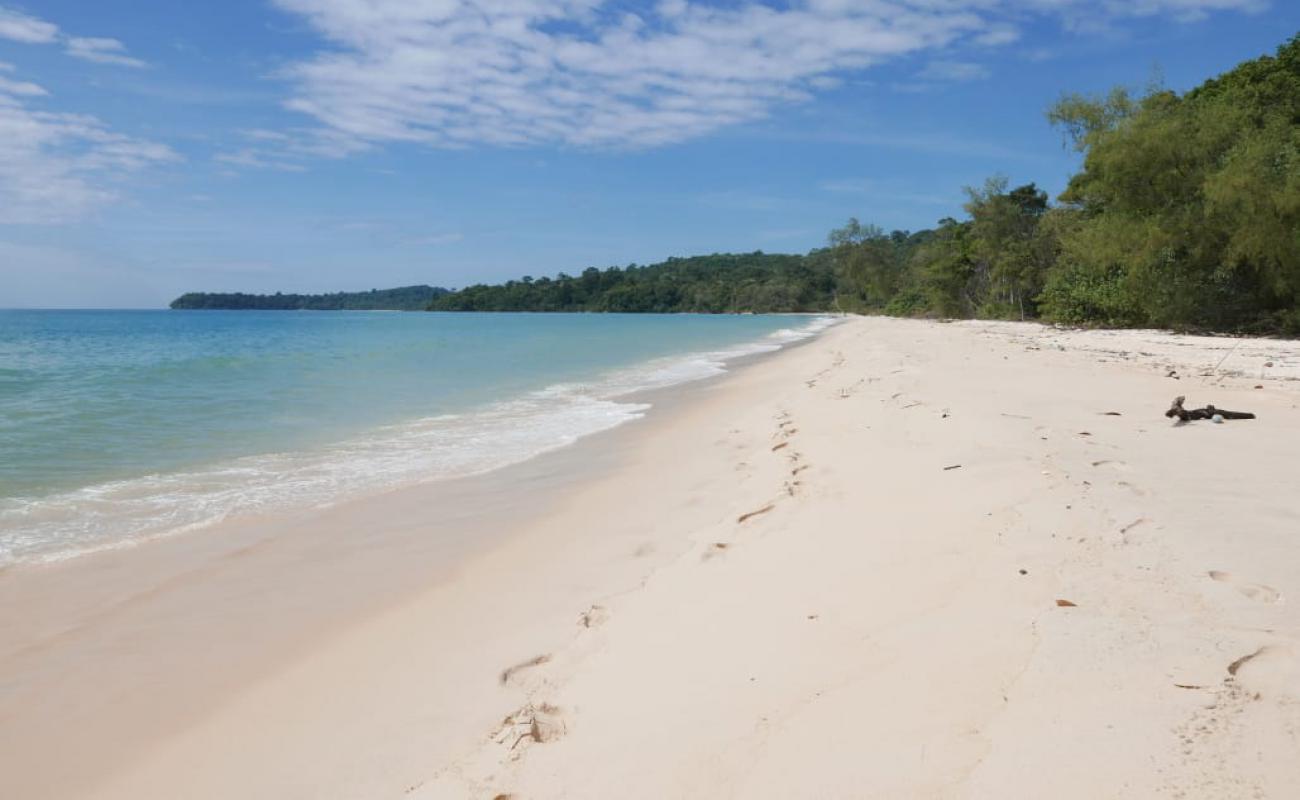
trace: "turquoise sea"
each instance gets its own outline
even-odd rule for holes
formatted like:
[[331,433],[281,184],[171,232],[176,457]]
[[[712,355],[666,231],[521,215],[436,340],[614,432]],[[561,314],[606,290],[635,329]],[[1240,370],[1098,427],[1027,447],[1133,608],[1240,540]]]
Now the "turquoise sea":
[[76,311],[0,311],[0,564],[56,559],[210,525],[233,515],[326,504],[403,485],[489,471],[640,417],[648,406],[624,399],[629,393],[717,375],[729,359],[775,349],[826,327],[831,319],[784,316],[455,314],[368,312]]

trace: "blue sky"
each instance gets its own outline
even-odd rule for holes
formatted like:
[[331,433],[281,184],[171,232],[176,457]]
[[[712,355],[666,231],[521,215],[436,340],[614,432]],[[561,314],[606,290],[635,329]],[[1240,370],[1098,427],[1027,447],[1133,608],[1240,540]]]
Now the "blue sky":
[[1300,29],[1300,4],[1271,0],[585,0],[194,0],[0,0],[0,307],[157,307],[186,290],[331,291],[425,283],[451,286],[720,251],[804,252],[823,243],[828,230],[851,216],[889,228],[918,229],[960,212],[963,188],[996,173],[1058,193],[1077,163],[1042,113],[1063,92],[1145,85],[1155,75],[1178,91],[1275,47]]

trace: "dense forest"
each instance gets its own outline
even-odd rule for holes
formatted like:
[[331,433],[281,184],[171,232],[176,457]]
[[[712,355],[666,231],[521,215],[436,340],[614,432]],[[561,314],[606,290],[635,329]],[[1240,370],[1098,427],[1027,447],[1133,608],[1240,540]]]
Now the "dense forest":
[[1300,334],[1300,49],[1299,35],[1271,55],[1249,61],[1183,95],[1155,88],[1138,97],[1120,88],[1101,98],[1067,94],[1047,114],[1084,161],[1055,206],[1032,184],[1010,189],[1000,177],[967,192],[966,220],[943,219],[936,230],[910,237],[910,245],[854,220],[830,234],[844,302],[858,310],[957,317],[1036,318],[1065,323]]
[[819,311],[833,307],[836,285],[835,270],[830,252],[823,250],[806,255],[724,254],[671,259],[655,265],[586,269],[579,275],[535,279],[529,277],[499,285],[476,285],[438,297],[429,306],[430,310],[479,311],[703,312],[707,313],[740,312]]
[[829,246],[803,256],[754,253],[677,259],[654,265],[585,270],[580,276],[520,280],[494,286],[475,285],[434,299],[433,310],[634,311],[844,311],[928,316],[1039,319],[1063,323],[1300,334],[1300,36],[1296,36],[1272,55],[1252,60],[1184,94],[1157,88],[1137,95],[1119,87],[1104,96],[1065,95],[1047,113],[1082,158],[1082,167],[1055,204],[1032,183],[1012,188],[1002,176],[967,190],[964,219],[944,218],[934,230],[888,232],[854,220],[830,233]]
[[390,289],[310,295],[277,293],[273,295],[262,295],[239,293],[186,293],[169,304],[172,309],[278,310],[421,310],[448,290],[424,285],[417,285]]

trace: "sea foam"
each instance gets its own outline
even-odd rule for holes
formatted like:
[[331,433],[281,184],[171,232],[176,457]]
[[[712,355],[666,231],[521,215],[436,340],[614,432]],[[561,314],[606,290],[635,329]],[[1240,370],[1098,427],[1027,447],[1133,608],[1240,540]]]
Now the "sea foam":
[[56,561],[96,551],[133,546],[146,540],[198,530],[235,516],[271,513],[297,508],[324,507],[358,497],[415,484],[480,474],[515,464],[642,417],[651,406],[627,396],[721,375],[735,359],[774,351],[818,333],[838,321],[832,317],[810,317],[800,325],[783,328],[755,340],[731,346],[652,359],[631,367],[609,370],[589,382],[555,384],[460,413],[441,414],[385,426],[324,446],[228,459],[212,465],[111,481],[45,496],[0,498],[0,564]]

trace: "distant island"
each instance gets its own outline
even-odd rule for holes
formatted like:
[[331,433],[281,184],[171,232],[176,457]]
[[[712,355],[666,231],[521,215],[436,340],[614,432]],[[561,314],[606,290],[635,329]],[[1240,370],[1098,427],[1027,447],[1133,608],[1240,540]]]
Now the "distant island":
[[382,290],[374,289],[363,292],[341,292],[325,294],[286,294],[206,293],[198,292],[185,294],[170,303],[171,309],[237,310],[423,310],[438,297],[447,293],[446,289],[424,285],[416,285]]

